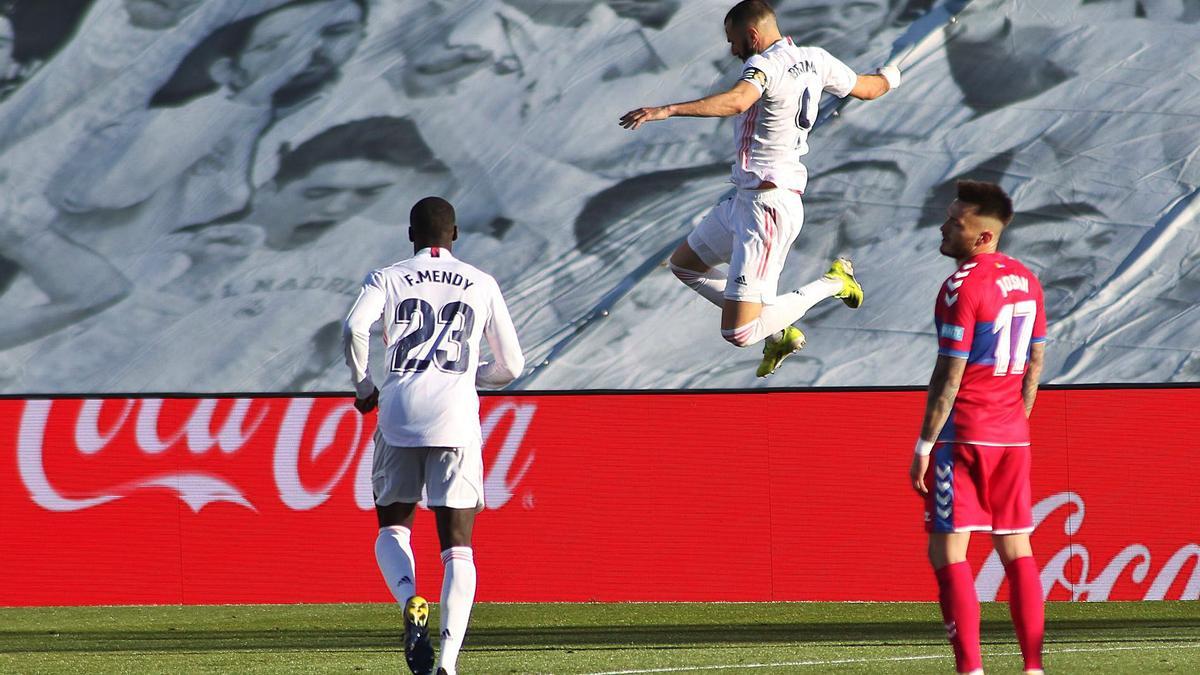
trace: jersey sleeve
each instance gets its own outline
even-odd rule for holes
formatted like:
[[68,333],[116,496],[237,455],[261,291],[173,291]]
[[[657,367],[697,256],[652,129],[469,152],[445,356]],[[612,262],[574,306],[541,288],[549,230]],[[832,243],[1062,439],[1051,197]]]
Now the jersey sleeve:
[[740,79],[753,85],[762,94],[775,84],[773,73],[774,69],[769,60],[759,55],[755,55],[746,61]]
[[832,55],[823,48],[816,48],[819,54],[822,65],[823,89],[828,92],[840,98],[847,97],[856,84],[858,76],[856,72],[843,62]]
[[352,380],[358,398],[369,396],[374,388],[368,367],[370,330],[372,325],[381,318],[386,302],[386,295],[382,274],[377,270],[367,275],[363,282],[359,295],[344,323],[343,330],[343,343],[346,362],[351,371]]
[[939,355],[965,359],[969,357],[973,341],[978,302],[967,288],[958,287],[953,289],[949,286],[956,281],[952,278],[942,285],[938,295],[935,311],[935,323],[938,337]]
[[519,377],[524,367],[524,359],[512,319],[498,286],[493,285],[490,300],[490,315],[484,326],[484,335],[493,357],[491,362],[481,364],[476,374],[476,385],[496,388],[504,386]]

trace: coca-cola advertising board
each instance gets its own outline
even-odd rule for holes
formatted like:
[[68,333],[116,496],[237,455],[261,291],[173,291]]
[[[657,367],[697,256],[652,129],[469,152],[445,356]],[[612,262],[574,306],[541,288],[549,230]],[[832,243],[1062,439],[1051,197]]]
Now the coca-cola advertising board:
[[[483,397],[486,508],[474,530],[480,601],[934,600],[936,587],[924,556],[923,505],[908,485],[907,472],[924,402],[922,391],[776,391],[735,393],[537,394]],[[347,397],[0,399],[0,605],[279,603],[389,601],[372,556],[376,530],[370,485],[374,416],[360,417]],[[1052,389],[1041,392],[1033,418],[1035,531],[1032,539],[1049,600],[1200,599],[1200,417],[1200,388]],[[419,591],[436,598],[442,577],[431,513],[421,510],[414,535]],[[975,535],[972,559],[982,600],[1006,598],[1003,574],[985,535]]]

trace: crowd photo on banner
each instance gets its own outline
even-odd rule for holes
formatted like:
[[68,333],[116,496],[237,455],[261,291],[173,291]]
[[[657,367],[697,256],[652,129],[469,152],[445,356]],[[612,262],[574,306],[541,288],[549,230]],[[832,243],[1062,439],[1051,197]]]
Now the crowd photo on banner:
[[923,75],[889,96],[886,114],[854,102],[821,119],[811,139],[805,221],[779,285],[791,288],[822,272],[835,255],[853,254],[858,276],[872,293],[869,312],[838,312],[823,303],[806,316],[808,346],[768,381],[756,379],[753,349],[730,354],[695,299],[665,268],[666,256],[710,207],[728,194],[731,120],[710,118],[654,125],[631,135],[612,123],[626,103],[691,99],[729,87],[737,66],[719,31],[726,0],[387,2],[357,0],[6,0],[0,11],[0,393],[337,391],[345,388],[338,323],[364,272],[404,254],[407,208],[424,194],[444,194],[459,210],[458,257],[488,264],[510,304],[530,365],[515,389],[912,385],[924,382],[929,286],[943,264],[929,244],[957,178],[996,180],[1019,207],[1007,240],[1044,282],[1055,344],[1044,377],[1052,383],[1193,381],[1200,376],[1200,232],[1191,214],[1200,173],[1192,151],[1197,90],[1177,65],[1200,47],[1198,3],[1095,0],[966,3],[955,23],[923,25],[935,3],[919,0],[781,0],[775,4],[782,33],[823,47],[858,71],[886,62],[906,38],[934,43],[919,56]]
[[638,673],[801,669],[982,674],[985,668],[1110,672],[1199,672],[1200,464],[1200,94],[1200,0],[0,0],[0,465],[0,671],[401,671],[437,675],[478,672]]

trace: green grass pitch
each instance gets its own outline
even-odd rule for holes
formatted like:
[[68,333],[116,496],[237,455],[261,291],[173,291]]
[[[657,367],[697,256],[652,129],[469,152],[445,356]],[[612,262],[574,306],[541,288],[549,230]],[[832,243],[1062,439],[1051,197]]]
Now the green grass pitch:
[[[925,603],[690,603],[686,604],[477,604],[459,670],[463,673],[734,673],[911,673],[954,672],[936,605]],[[307,673],[397,672],[404,665],[399,641],[400,611],[392,604],[183,607],[0,608],[0,673],[189,673],[222,672]],[[1065,673],[1200,673],[1200,602],[1140,602],[1136,603],[1055,603],[1047,606],[1047,670]],[[1004,604],[988,603],[983,615],[985,666],[990,672],[1020,673],[1021,663]]]

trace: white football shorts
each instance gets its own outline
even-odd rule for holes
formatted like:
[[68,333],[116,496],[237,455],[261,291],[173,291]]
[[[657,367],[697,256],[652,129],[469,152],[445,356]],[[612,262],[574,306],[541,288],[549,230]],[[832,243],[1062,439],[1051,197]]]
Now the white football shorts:
[[799,233],[803,223],[803,206],[800,194],[791,190],[775,188],[764,190],[738,190],[734,196],[717,204],[687,237],[688,245],[709,267],[729,263],[725,299],[773,304],[777,291],[777,285],[787,254]]
[[483,510],[484,504],[482,451],[480,447],[461,448],[433,447],[390,447],[377,430],[374,438],[375,444],[372,472],[372,485],[376,505],[384,506],[395,503],[419,503],[425,497],[425,506]]

